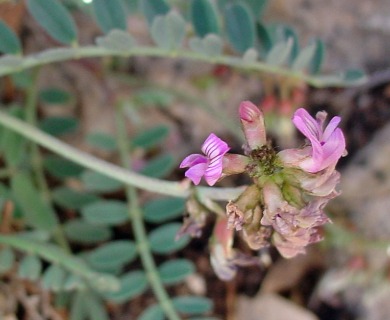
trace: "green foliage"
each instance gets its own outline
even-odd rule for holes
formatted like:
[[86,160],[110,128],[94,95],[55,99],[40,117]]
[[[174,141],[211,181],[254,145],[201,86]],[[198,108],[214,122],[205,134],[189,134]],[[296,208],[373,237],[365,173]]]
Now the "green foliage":
[[126,13],[124,5],[122,0],[95,0],[91,3],[93,3],[94,10],[96,17],[96,21],[102,30],[106,33],[113,29],[126,30],[127,26],[126,19]]
[[[6,162],[8,166],[16,166],[21,163],[24,157],[25,153],[26,140],[23,137],[8,129],[3,129],[1,133],[0,142],[1,150],[4,155]],[[22,118],[22,109],[18,107],[15,107],[10,109],[8,113],[13,116],[17,118]]]
[[12,267],[14,263],[15,257],[14,253],[10,248],[6,247],[7,248],[1,248],[0,251],[0,274],[4,273],[10,270]]
[[43,166],[50,175],[59,179],[64,179],[72,177],[77,177],[83,172],[83,168],[75,163],[65,159],[56,155],[49,155],[44,158]]
[[39,279],[41,275],[42,267],[42,263],[40,259],[35,255],[27,255],[20,261],[18,271],[18,276],[23,279],[27,279],[33,281],[35,281]]
[[244,4],[239,3],[235,3],[227,6],[225,10],[225,18],[228,38],[233,48],[240,53],[243,53],[250,48],[254,47],[255,37],[255,28],[253,16],[251,12]]
[[[28,238],[16,235],[0,235],[0,244],[11,246],[15,249],[32,254],[36,254],[41,258],[54,265],[60,267],[67,272],[77,276],[84,281],[88,282],[91,287],[103,292],[106,291],[113,291],[118,290],[119,284],[118,279],[112,276],[96,272],[88,267],[84,262],[72,255],[67,253],[59,247],[50,243],[35,240],[31,238]],[[50,273],[47,277],[51,278]],[[58,273],[54,270],[54,274]]]
[[168,223],[157,228],[152,231],[149,235],[150,248],[154,252],[160,254],[168,254],[179,250],[183,248],[187,245],[190,240],[189,236],[184,236],[179,239],[176,239],[176,236],[182,225],[178,223]]
[[122,54],[126,52],[130,52],[135,46],[135,42],[132,36],[128,33],[122,30],[115,29],[108,32],[108,34],[102,37],[98,37],[96,40],[97,47],[98,46],[114,52],[119,52]]
[[213,34],[209,34],[202,39],[195,37],[197,38],[191,38],[189,42],[189,45],[191,49],[192,50],[210,57],[221,55],[223,43],[221,38],[218,36]]
[[119,240],[117,241],[113,241],[108,243],[88,252],[85,258],[89,265],[90,265],[96,270],[104,272],[108,272],[111,270],[116,270],[121,269],[124,265],[133,261],[137,256],[137,249],[135,243],[132,241]]
[[165,140],[169,133],[169,129],[167,126],[163,125],[159,125],[157,126],[149,129],[145,131],[143,131],[134,136],[134,137],[131,142],[132,146],[135,147],[139,147],[145,149],[150,149],[157,146],[159,144],[163,141]]
[[118,303],[122,303],[127,301],[145,292],[148,287],[148,280],[144,271],[136,270],[138,271],[132,271],[127,273],[120,278],[120,283],[121,285],[119,291],[109,293],[105,294],[105,298],[113,302]]
[[25,221],[30,225],[38,229],[47,231],[51,231],[57,227],[58,221],[55,214],[42,198],[34,184],[31,175],[25,172],[19,172],[12,177],[11,182],[11,188],[15,196],[23,211]]
[[99,149],[106,151],[113,151],[117,148],[116,143],[114,137],[108,134],[101,132],[96,132],[94,133],[88,134],[86,139],[87,143],[96,148]]
[[93,292],[87,291],[79,291],[74,296],[72,301],[72,305],[70,315],[70,320],[108,320],[109,316],[104,308],[103,303],[100,298],[93,294]]
[[173,298],[173,303],[177,310],[181,313],[189,315],[197,315],[209,312],[213,309],[213,304],[211,300],[207,298],[196,296],[182,296],[180,297]]
[[185,22],[181,15],[174,11],[170,11],[167,15],[163,16],[157,16],[153,21],[151,28],[151,35],[156,44],[160,47],[164,49],[169,51],[173,51],[181,47],[183,41],[185,36]]
[[195,272],[195,268],[194,264],[190,261],[185,259],[177,259],[173,260],[167,261],[160,265],[158,269],[160,278],[165,285],[170,285],[179,283],[183,281],[186,277]]
[[56,292],[60,291],[64,288],[64,284],[66,279],[66,272],[61,266],[54,264],[48,267],[44,273],[42,279],[42,287],[45,289],[50,290]]
[[103,225],[119,225],[129,220],[128,209],[126,203],[116,200],[101,200],[92,203],[85,206],[81,209],[81,213],[84,219],[88,222],[92,224]]
[[165,154],[158,156],[148,162],[146,166],[141,170],[141,173],[147,176],[157,178],[161,178],[169,174],[174,167],[175,163],[173,156],[170,154]]
[[164,320],[164,314],[162,308],[158,305],[153,305],[149,307],[139,316],[138,320]]
[[79,122],[76,118],[70,117],[49,117],[42,120],[39,125],[41,129],[49,134],[56,136],[73,133],[78,127],[79,126]]
[[266,60],[267,64],[275,66],[280,66],[286,64],[290,56],[293,45],[293,41],[291,38],[286,41],[280,42],[278,43],[274,46],[272,48],[269,52],[266,58]]
[[145,221],[152,223],[160,224],[173,219],[181,216],[185,208],[185,201],[180,198],[161,198],[159,199],[153,200],[146,203],[143,210],[144,216]]
[[21,48],[21,44],[18,38],[14,32],[1,20],[0,21],[0,53],[13,54],[20,54],[22,50]]
[[48,32],[51,37],[64,44],[71,44],[77,42],[77,33],[75,24],[72,17],[62,4],[57,0],[28,0],[27,3],[28,10],[38,23]]
[[53,201],[58,205],[64,208],[76,210],[81,208],[91,203],[98,201],[99,197],[95,195],[86,192],[76,191],[67,187],[63,186],[54,189],[52,193]]
[[39,97],[41,101],[47,104],[52,105],[65,105],[71,101],[72,97],[70,93],[62,89],[54,87],[50,87],[40,91],[39,93]]
[[64,230],[69,240],[80,243],[85,244],[93,244],[102,242],[106,241],[110,239],[112,234],[111,230],[108,227],[94,224],[91,224],[80,219],[74,219],[70,220],[64,224]]
[[143,13],[147,20],[150,26],[152,23],[155,19],[157,16],[166,14],[169,12],[170,8],[165,0],[140,0],[139,3],[140,7],[140,11]]
[[216,10],[214,6],[210,0],[191,0],[191,17],[193,25],[197,35],[200,37],[204,37],[211,33],[218,34],[219,32],[218,18]]
[[82,182],[83,182],[85,187],[88,191],[101,193],[112,192],[116,191],[122,188],[122,183],[107,177],[99,173],[92,171],[87,170],[82,173],[81,178]]

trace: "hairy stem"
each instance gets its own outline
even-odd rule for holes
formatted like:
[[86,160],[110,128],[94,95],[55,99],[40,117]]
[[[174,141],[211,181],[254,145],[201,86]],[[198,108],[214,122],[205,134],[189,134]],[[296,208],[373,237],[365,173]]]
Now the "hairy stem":
[[[158,275],[157,269],[152,255],[150,249],[140,207],[139,206],[137,192],[133,186],[126,186],[126,191],[129,214],[132,221],[132,227],[142,263],[147,274],[153,291],[161,306],[169,320],[178,320],[180,319]],[[131,169],[130,151],[128,146],[127,135],[124,121],[125,117],[123,113],[122,108],[118,106],[115,114],[117,133],[117,143],[118,143],[121,160],[123,167],[129,170]]]
[[[190,184],[186,183],[175,182],[151,178],[117,166],[111,163],[104,161],[71,146],[51,136],[24,122],[13,117],[0,110],[0,124],[8,128],[63,157],[83,166],[119,181],[127,185],[133,186],[144,190],[161,194],[185,198],[189,196],[191,192]],[[243,191],[245,187],[227,188],[197,187],[197,193],[202,196],[215,200],[231,200],[237,198],[239,194]]]
[[185,59],[202,62],[217,64],[221,64],[245,70],[264,72],[278,76],[282,76],[287,77],[293,80],[302,81],[314,86],[321,87],[332,85],[341,85],[340,80],[336,79],[318,79],[297,71],[287,69],[280,66],[270,65],[264,62],[256,61],[252,62],[243,60],[242,57],[223,55],[212,57],[196,52],[183,49],[172,51],[161,48],[149,46],[138,46],[121,51],[108,49],[96,46],[73,47],[49,49],[37,54],[28,56],[24,58],[16,59],[6,67],[5,64],[1,67],[0,76],[11,74],[26,69],[51,63],[76,59],[92,57],[103,57],[110,56],[127,57],[138,56],[163,57],[180,59]]

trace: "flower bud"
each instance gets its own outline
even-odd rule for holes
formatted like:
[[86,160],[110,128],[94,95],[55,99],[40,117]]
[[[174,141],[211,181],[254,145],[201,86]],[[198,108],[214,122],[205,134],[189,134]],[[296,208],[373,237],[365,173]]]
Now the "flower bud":
[[239,108],[239,113],[242,126],[246,139],[248,145],[251,150],[258,148],[266,144],[266,136],[263,113],[253,104],[249,101],[242,101]]

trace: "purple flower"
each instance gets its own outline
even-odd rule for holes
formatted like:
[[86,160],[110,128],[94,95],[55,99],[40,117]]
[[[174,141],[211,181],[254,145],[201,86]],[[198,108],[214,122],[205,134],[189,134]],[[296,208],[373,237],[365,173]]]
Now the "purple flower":
[[333,117],[324,130],[324,123],[327,115],[326,112],[318,112],[315,119],[304,109],[300,107],[295,113],[292,120],[297,129],[310,141],[311,146],[301,149],[293,149],[285,150],[279,153],[280,158],[287,164],[297,165],[307,172],[314,173],[318,172],[328,167],[334,167],[339,159],[345,152],[345,141],[344,136],[340,128],[336,128],[342,119],[339,117]]
[[203,144],[201,149],[205,156],[200,154],[192,154],[188,156],[184,159],[180,165],[180,168],[184,168],[189,167],[189,169],[185,172],[185,176],[192,180],[194,184],[198,185],[203,175],[207,183],[211,186],[215,184],[222,175],[223,163],[223,157],[229,150],[227,143],[220,139],[214,134],[212,132]]

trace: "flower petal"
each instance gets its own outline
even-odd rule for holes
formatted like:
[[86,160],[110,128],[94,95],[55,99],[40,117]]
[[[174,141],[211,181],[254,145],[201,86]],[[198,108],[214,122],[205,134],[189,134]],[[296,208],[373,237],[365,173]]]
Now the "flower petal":
[[222,174],[223,155],[220,155],[220,156],[213,158],[210,162],[205,172],[204,176],[207,183],[211,186],[212,186],[218,181]]
[[198,185],[200,182],[202,176],[204,175],[207,168],[207,163],[200,163],[195,165],[190,168],[185,172],[185,176],[192,180],[194,184]]
[[294,114],[293,118],[292,120],[294,124],[301,133],[312,142],[317,140],[317,142],[321,132],[321,129],[320,124],[304,109],[303,108],[299,108]]
[[321,166],[322,168],[321,170],[329,166],[337,163],[337,162],[344,153],[345,151],[345,139],[341,129],[337,128],[329,138],[323,146],[323,161]]
[[225,142],[215,135],[215,134],[211,133],[203,144],[201,149],[206,156],[211,160],[215,157],[220,156],[218,155],[223,155],[230,150],[230,149],[226,142]]
[[207,158],[204,156],[200,154],[192,154],[188,156],[181,162],[180,167],[180,168],[184,168],[193,166],[200,163],[207,163]]
[[336,129],[339,124],[341,120],[341,118],[337,116],[335,117],[333,117],[327,126],[324,132],[323,133],[322,137],[322,141],[326,142],[330,137]]

